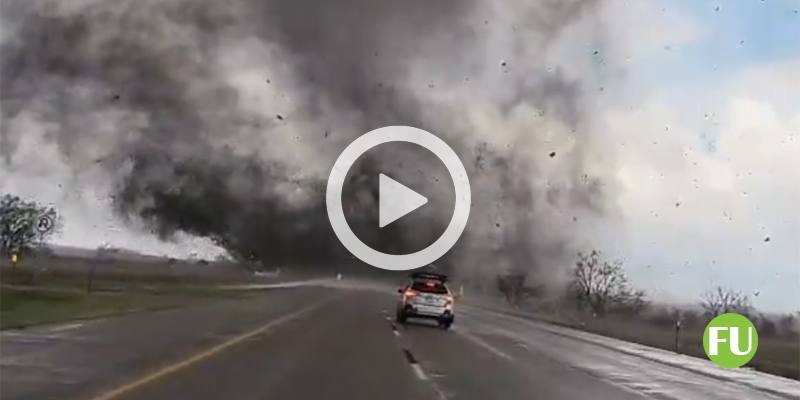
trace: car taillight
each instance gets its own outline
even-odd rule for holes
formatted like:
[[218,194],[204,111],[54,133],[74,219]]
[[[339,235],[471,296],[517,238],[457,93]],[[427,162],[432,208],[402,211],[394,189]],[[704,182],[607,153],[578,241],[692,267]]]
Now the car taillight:
[[454,299],[453,296],[447,296],[445,306],[448,307],[452,307],[454,303]]
[[407,300],[412,298],[416,296],[416,291],[409,289],[404,292],[404,298]]

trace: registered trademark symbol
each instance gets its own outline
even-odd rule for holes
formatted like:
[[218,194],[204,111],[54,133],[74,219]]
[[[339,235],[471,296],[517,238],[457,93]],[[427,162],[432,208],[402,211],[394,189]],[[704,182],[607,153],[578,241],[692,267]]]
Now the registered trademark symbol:
[[41,233],[45,233],[50,231],[53,227],[53,219],[46,215],[41,215],[38,219],[36,223],[36,229]]

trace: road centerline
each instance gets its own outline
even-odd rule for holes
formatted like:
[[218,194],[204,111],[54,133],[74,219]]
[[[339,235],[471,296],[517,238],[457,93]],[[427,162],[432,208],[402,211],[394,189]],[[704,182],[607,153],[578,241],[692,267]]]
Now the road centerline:
[[267,332],[279,326],[309,313],[317,309],[331,300],[326,299],[300,309],[272,320],[254,329],[230,339],[212,347],[194,354],[177,362],[164,366],[133,381],[122,385],[114,389],[89,398],[89,400],[110,400],[127,393],[185,368],[203,361],[236,345],[242,342]]

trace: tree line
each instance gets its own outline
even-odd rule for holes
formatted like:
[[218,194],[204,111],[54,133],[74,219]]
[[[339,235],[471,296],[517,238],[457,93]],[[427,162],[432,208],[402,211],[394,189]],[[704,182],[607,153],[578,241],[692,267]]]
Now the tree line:
[[[600,317],[610,314],[629,316],[635,316],[650,308],[650,317],[664,323],[673,325],[682,320],[689,322],[699,319],[707,321],[723,313],[737,313],[747,316],[766,334],[779,331],[796,330],[800,313],[774,318],[758,312],[752,305],[748,296],[741,291],[721,286],[715,286],[702,293],[696,303],[697,308],[693,310],[689,307],[679,308],[660,306],[656,307],[651,304],[645,291],[634,287],[627,276],[622,261],[605,259],[599,250],[593,250],[587,253],[578,252],[575,263],[570,271],[569,280],[565,293],[559,298],[560,306],[572,306],[579,311]],[[497,276],[497,288],[503,295],[509,304],[518,307],[530,299],[539,299],[544,291],[542,287],[530,282],[526,273],[510,273]]]

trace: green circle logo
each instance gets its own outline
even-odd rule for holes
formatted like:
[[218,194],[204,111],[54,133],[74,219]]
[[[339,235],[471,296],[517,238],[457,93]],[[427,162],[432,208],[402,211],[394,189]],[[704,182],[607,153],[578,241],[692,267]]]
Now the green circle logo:
[[726,313],[716,317],[709,322],[704,331],[703,342],[704,349],[709,359],[716,364],[724,368],[735,368],[743,366],[751,360],[757,351],[758,343],[758,335],[755,327],[749,319],[742,315],[734,313]]

